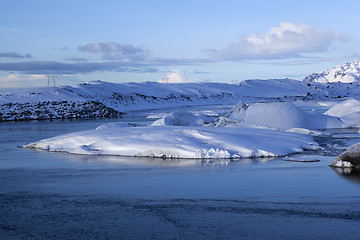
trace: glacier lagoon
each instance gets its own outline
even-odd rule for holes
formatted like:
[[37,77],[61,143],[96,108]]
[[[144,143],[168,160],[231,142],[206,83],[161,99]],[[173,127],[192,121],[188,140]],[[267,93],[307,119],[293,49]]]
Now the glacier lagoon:
[[[70,132],[93,129],[102,124],[112,122],[130,122],[147,125],[154,121],[145,117],[160,115],[177,109],[132,112],[120,119],[69,121],[0,122],[1,143],[0,170],[1,207],[0,238],[21,236],[28,239],[49,238],[94,238],[99,237],[131,239],[212,239],[220,238],[245,239],[302,239],[306,238],[331,239],[359,239],[358,231],[360,215],[357,209],[360,192],[359,188],[360,178],[358,172],[340,172],[327,166],[345,148],[359,141],[358,129],[329,129],[327,137],[315,139],[323,146],[327,146],[326,151],[315,151],[290,155],[286,160],[302,160],[306,162],[284,161],[284,158],[248,158],[232,161],[221,159],[208,161],[106,156],[89,156],[31,150],[16,147],[25,143]],[[211,110],[217,112],[227,112],[232,106],[204,106],[188,108],[190,110]]]

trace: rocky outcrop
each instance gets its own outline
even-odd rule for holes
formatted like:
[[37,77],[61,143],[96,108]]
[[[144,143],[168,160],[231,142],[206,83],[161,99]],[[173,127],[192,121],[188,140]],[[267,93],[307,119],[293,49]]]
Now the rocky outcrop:
[[351,146],[344,152],[337,157],[330,165],[331,167],[335,167],[352,168],[356,167],[356,168],[360,166],[360,143],[358,143]]
[[119,117],[124,114],[120,112],[108,107],[101,103],[94,101],[79,102],[65,101],[46,101],[48,102],[34,103],[7,103],[0,106],[0,121],[7,121],[12,120],[16,121],[27,120],[36,120],[57,119],[80,118],[91,118],[104,117],[108,118],[115,117]]

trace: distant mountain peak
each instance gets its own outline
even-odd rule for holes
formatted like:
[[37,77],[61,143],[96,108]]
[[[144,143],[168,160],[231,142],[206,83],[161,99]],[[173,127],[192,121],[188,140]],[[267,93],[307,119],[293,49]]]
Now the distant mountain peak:
[[324,71],[319,73],[315,73],[311,74],[305,78],[304,78],[303,82],[311,82],[328,83],[337,82],[348,83],[358,81],[360,81],[360,61],[351,61],[344,64],[335,67],[329,70]]

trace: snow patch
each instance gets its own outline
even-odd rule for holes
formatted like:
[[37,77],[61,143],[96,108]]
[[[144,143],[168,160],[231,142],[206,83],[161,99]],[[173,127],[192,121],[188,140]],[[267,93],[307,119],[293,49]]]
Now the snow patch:
[[322,135],[322,133],[318,131],[306,129],[304,128],[291,128],[286,131],[291,132],[303,134],[314,136],[318,136]]
[[114,123],[109,123],[101,125],[100,126],[96,128],[96,130],[105,129],[119,128],[124,127],[136,127],[140,125],[133,123],[117,122],[112,122]]

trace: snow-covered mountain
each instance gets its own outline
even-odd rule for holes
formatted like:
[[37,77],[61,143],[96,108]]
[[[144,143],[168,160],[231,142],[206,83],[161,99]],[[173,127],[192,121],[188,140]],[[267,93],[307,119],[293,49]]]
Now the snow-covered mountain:
[[49,87],[0,91],[0,121],[9,120],[22,120],[68,118],[111,117],[119,116],[124,112],[135,110],[154,109],[169,107],[174,107],[217,104],[235,104],[239,101],[252,102],[294,101],[303,100],[357,97],[360,93],[358,84],[331,83],[333,84],[311,83],[288,79],[272,79],[268,80],[248,80],[236,85],[223,83],[183,83],[165,84],[153,82],[131,83],[118,84],[99,81],[89,82],[75,86]]
[[347,83],[355,82],[360,80],[360,61],[352,61],[341,65],[337,66],[330,70],[328,70],[318,73],[314,73],[306,77],[303,81],[306,82],[330,83],[336,82]]

